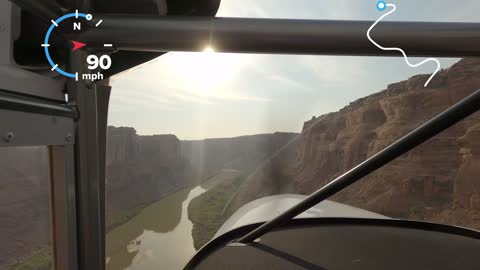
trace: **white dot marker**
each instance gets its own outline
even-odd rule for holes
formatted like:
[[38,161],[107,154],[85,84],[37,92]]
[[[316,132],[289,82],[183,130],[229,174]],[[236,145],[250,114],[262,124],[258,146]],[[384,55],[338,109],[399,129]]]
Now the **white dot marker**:
[[377,10],[382,11],[384,11],[386,9],[387,5],[385,1],[383,0],[381,0],[377,2],[376,6]]
[[58,67],[58,64],[57,64],[50,70],[53,71]]
[[93,18],[94,17],[90,14],[87,14],[86,17],[87,20],[92,20]]
[[57,28],[58,26],[58,24],[53,20],[51,20],[52,24],[56,26]]

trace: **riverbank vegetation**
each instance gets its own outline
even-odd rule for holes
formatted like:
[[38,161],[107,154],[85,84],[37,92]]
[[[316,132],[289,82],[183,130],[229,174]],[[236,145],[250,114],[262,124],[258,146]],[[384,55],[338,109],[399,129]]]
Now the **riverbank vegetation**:
[[9,269],[16,270],[48,270],[52,269],[52,263],[51,252],[49,247],[43,247],[45,248],[41,248],[34,251],[27,257],[22,261],[14,265]]
[[106,217],[106,231],[107,233],[114,229],[115,228],[120,226],[126,223],[136,216],[145,208],[150,204],[142,204],[131,209],[119,210],[109,214]]
[[197,251],[199,249],[205,244],[210,241],[218,230],[229,217],[231,213],[226,210],[229,203],[243,181],[244,177],[237,177],[235,178],[226,180],[219,183],[212,187],[206,192],[191,201],[188,207],[188,215],[193,224],[192,235],[194,242],[194,246]]

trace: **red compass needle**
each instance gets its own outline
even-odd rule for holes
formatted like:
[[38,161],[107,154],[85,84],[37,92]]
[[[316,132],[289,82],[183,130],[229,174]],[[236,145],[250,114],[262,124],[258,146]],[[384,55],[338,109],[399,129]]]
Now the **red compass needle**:
[[87,44],[80,42],[71,40],[71,42],[72,42],[74,46],[72,50],[73,51],[75,51],[81,48],[82,48],[87,45]]

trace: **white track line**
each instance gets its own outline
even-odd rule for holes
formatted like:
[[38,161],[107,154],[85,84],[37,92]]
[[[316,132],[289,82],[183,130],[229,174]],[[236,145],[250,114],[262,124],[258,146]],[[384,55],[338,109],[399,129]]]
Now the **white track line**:
[[370,33],[373,28],[382,20],[389,15],[395,12],[397,8],[394,4],[388,4],[386,6],[394,8],[383,15],[368,29],[367,34],[368,39],[377,47],[382,50],[387,51],[397,51],[401,52],[404,57],[406,63],[411,67],[415,68],[424,64],[431,61],[435,62],[437,65],[437,67],[435,71],[426,82],[424,86],[425,87],[427,87],[430,82],[434,77],[440,70],[441,69],[441,65],[439,61],[435,58],[429,58],[419,63],[415,64],[410,63],[406,54],[401,48],[391,47],[393,48],[387,47],[383,47],[377,43],[371,38]]

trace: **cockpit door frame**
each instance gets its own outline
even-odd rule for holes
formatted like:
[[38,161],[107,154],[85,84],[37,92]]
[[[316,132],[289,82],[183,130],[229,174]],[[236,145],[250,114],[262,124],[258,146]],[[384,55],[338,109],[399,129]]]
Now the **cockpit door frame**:
[[75,170],[74,166],[75,120],[77,116],[76,110],[68,104],[44,100],[0,90],[0,147],[47,146],[49,158],[50,220],[51,225],[52,263],[55,269],[78,269],[77,248],[76,201]]

